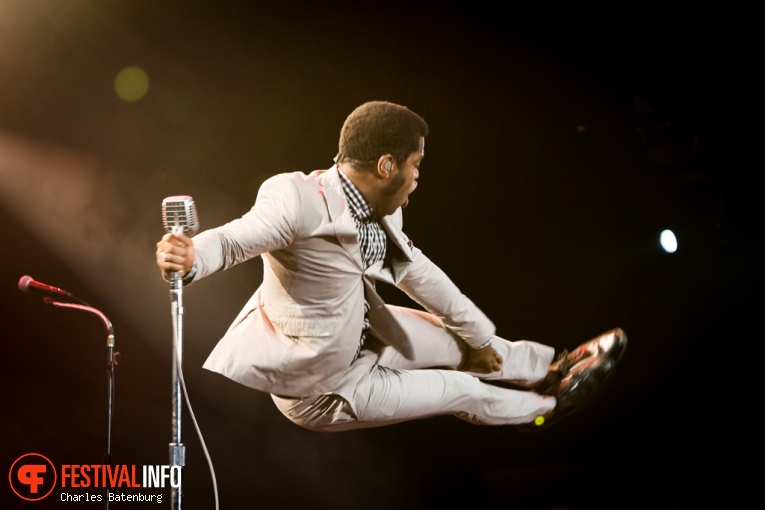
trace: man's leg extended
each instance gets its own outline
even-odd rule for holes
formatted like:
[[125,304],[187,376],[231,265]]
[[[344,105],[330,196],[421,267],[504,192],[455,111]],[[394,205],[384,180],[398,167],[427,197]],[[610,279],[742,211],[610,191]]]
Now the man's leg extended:
[[[411,340],[414,348],[414,360],[409,360],[392,348],[386,348],[381,354],[379,364],[387,367],[403,369],[431,368],[435,367],[457,369],[462,362],[469,347],[461,340],[444,328],[440,320],[431,314],[417,310],[401,307],[389,306],[391,313],[404,328]],[[535,342],[524,340],[512,342],[499,337],[493,337],[491,345],[503,359],[501,370],[490,373],[470,373],[480,379],[509,382],[524,387],[531,387],[541,382],[547,374],[554,357],[554,348]]]
[[280,410],[295,423],[311,430],[326,431],[336,431],[383,426],[411,420],[441,415],[453,415],[477,424],[494,425],[506,425],[528,423],[538,416],[550,412],[556,405],[553,397],[539,395],[533,392],[503,388],[486,383],[475,377],[459,371],[435,369],[399,370],[376,365],[368,374],[358,381],[353,391],[345,394],[330,394],[304,399],[273,397]]
[[491,374],[468,374],[456,370],[468,346],[444,329],[438,319],[428,313],[391,306],[391,311],[410,336],[415,350],[414,360],[408,360],[390,347],[372,344],[354,364],[343,384],[334,393],[305,399],[274,398],[279,409],[291,420],[309,429],[329,431],[380,426],[416,419],[452,414],[475,423],[494,425],[528,423],[537,416],[552,411],[556,399],[531,392],[503,388],[482,382],[480,378],[508,381],[523,385],[531,385],[544,379],[553,357],[553,348],[532,342],[510,342],[496,337],[492,343],[504,360],[502,370]]

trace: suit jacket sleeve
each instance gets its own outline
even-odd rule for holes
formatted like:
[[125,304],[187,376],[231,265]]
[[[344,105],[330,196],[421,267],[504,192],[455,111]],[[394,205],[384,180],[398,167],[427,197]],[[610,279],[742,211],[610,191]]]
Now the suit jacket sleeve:
[[300,208],[300,197],[296,188],[286,175],[282,174],[273,177],[265,181],[259,191],[254,205],[245,215],[222,226],[202,232],[194,238],[195,258],[196,271],[191,281],[196,281],[214,272],[226,269],[267,252],[278,250],[291,244],[295,237],[299,226]]
[[[441,319],[445,326],[474,348],[482,347],[496,332],[495,326],[489,319],[470,299],[465,296],[446,274],[417,248],[410,245],[412,262],[404,265],[397,286],[428,311]],[[394,218],[393,223],[400,228],[401,224],[400,211]]]

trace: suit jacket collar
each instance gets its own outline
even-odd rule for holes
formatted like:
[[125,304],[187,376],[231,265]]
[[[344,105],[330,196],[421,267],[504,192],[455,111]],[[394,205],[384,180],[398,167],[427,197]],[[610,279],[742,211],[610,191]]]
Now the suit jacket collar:
[[[341,245],[361,264],[361,256],[358,241],[358,232],[349,207],[336,165],[334,165],[322,175],[322,186],[329,216],[335,229],[335,233]],[[408,244],[406,237],[393,220],[394,215],[401,214],[399,210],[393,215],[385,216],[380,220],[389,238],[400,250],[406,260],[411,261],[411,250]]]
[[336,166],[333,166],[321,176],[322,191],[326,201],[328,213],[331,221],[335,227],[336,232],[341,241],[347,236],[353,234],[357,234],[357,230],[344,192],[338,171]]

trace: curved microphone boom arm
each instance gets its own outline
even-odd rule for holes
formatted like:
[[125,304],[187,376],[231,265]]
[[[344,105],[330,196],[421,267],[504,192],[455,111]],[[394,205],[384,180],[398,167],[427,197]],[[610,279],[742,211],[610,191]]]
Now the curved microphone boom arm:
[[107,332],[107,345],[108,355],[107,360],[108,382],[108,405],[107,428],[105,458],[105,465],[110,465],[111,461],[111,444],[112,426],[114,406],[114,386],[116,359],[119,353],[115,353],[115,337],[113,325],[106,315],[99,310],[88,305],[84,305],[75,303],[68,303],[57,301],[51,297],[44,297],[44,304],[60,308],[65,308],[78,310],[91,313],[99,317]]
[[[108,355],[107,362],[108,384],[108,400],[106,446],[104,457],[104,465],[111,465],[111,446],[112,426],[114,410],[114,386],[116,359],[119,354],[115,352],[115,337],[113,325],[106,315],[65,290],[36,281],[26,274],[18,282],[19,289],[23,292],[38,292],[46,295],[43,300],[44,304],[60,308],[74,309],[94,314],[100,319],[107,332],[107,343]],[[104,502],[105,508],[109,509],[109,489],[107,488]],[[68,299],[78,301],[77,303],[59,301],[59,299]]]

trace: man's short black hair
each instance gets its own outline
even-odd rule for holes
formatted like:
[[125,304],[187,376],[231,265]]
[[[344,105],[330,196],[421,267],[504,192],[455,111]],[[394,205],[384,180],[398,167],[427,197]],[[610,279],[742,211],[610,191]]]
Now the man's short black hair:
[[350,160],[353,165],[367,166],[377,161],[382,155],[391,154],[399,164],[404,162],[409,156],[419,148],[420,138],[428,135],[428,127],[424,119],[404,106],[384,101],[372,101],[363,104],[355,109],[347,118],[341,130],[339,145],[341,160]]

